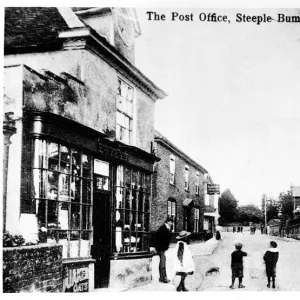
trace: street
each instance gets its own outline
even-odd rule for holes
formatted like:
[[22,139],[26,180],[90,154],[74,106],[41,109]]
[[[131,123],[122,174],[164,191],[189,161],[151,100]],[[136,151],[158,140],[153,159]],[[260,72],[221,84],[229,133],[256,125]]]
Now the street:
[[[196,270],[195,274],[186,278],[186,287],[191,291],[227,291],[231,292],[240,291],[299,291],[300,287],[299,283],[300,277],[299,259],[300,255],[300,241],[289,239],[283,239],[262,235],[258,232],[251,236],[249,232],[239,233],[230,233],[222,233],[222,240],[215,252],[211,255],[194,255]],[[235,249],[235,242],[241,242],[243,245],[243,251],[247,252],[248,256],[244,258],[244,277],[243,282],[245,289],[238,289],[238,279],[236,279],[234,290],[229,289],[231,282],[231,271],[230,266],[231,258],[231,254]],[[263,261],[263,256],[265,252],[269,247],[269,242],[274,239],[277,242],[279,251],[279,259],[277,266],[276,289],[267,288],[267,279],[265,273],[265,265]],[[173,284],[162,284],[155,281],[147,286],[139,287],[128,291],[175,291],[175,287],[178,282],[178,277]],[[219,267],[220,273],[216,273],[206,276],[205,273],[210,267]]]

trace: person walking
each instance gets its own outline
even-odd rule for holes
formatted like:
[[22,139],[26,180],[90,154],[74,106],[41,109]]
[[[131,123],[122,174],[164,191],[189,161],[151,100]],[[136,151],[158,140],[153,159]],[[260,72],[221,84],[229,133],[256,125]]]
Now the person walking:
[[279,253],[277,248],[277,244],[275,241],[271,241],[270,243],[270,247],[266,252],[263,257],[264,260],[266,265],[266,275],[268,279],[268,282],[267,287],[270,288],[271,279],[272,277],[272,288],[275,288],[276,267],[276,265],[279,257]]
[[234,285],[235,279],[237,276],[239,280],[239,288],[244,288],[246,287],[242,284],[243,276],[243,257],[248,255],[247,254],[247,253],[241,250],[243,246],[241,243],[236,243],[235,246],[236,250],[231,254],[231,259],[232,279],[232,283],[230,287],[232,289],[234,289]]
[[261,234],[263,234],[264,229],[264,225],[262,223],[261,225]]
[[174,260],[173,267],[173,274],[175,273],[174,277],[177,275],[181,276],[180,282],[177,288],[176,287],[176,291],[180,292],[182,291],[187,292],[188,290],[185,286],[185,280],[188,275],[192,275],[195,271],[195,267],[193,259],[192,254],[187,243],[187,238],[191,233],[184,230],[180,232],[179,232],[177,237],[176,238],[178,241],[176,245],[174,254],[175,256],[173,262]]
[[240,226],[241,232],[242,234],[243,231],[243,226],[242,225]]
[[233,225],[233,233],[235,233],[236,229],[235,225],[234,227]]
[[160,276],[159,281],[163,283],[168,283],[171,281],[167,278],[166,267],[166,260],[165,251],[168,250],[170,244],[171,238],[171,232],[173,224],[173,219],[169,217],[168,217],[165,223],[156,231],[155,238],[155,247],[157,251],[160,258],[159,268],[159,272]]

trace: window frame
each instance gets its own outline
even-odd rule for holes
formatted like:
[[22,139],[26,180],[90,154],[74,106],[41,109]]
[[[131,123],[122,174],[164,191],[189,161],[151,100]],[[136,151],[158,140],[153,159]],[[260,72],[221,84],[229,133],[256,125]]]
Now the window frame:
[[200,231],[200,209],[197,205],[197,207],[194,207],[194,233],[199,233]]
[[[173,219],[173,226],[171,232],[175,232],[176,231],[177,211],[177,203],[175,199],[171,198],[170,197],[167,201],[167,217],[169,217]],[[174,208],[174,212],[173,214],[173,210]],[[170,214],[168,213],[171,212]]]
[[[118,87],[116,105],[116,139],[119,141],[129,145],[133,145],[134,143],[133,129],[134,119],[134,113],[135,95],[135,91],[134,87],[129,84],[124,80],[118,76]],[[122,94],[122,86],[125,86],[127,90],[125,98]],[[122,138],[122,132],[128,132],[128,140]],[[124,119],[124,123],[128,122],[128,129],[125,124],[121,124],[120,119]],[[127,97],[129,93],[127,91],[131,90],[130,94],[132,99],[130,99]],[[128,107],[131,106],[131,113],[128,112]]]
[[113,245],[112,249],[114,254],[123,255],[145,253],[149,253],[150,249],[150,211],[151,189],[151,174],[145,171],[134,168],[124,165],[118,165],[116,172],[116,183],[114,192],[115,198],[113,237]]
[[[169,159],[169,163],[170,179],[170,184],[175,185],[175,175],[176,165],[175,156],[171,154]],[[173,170],[173,174],[172,172]]]
[[[92,237],[92,206],[93,200],[92,189],[93,181],[92,177],[93,167],[93,155],[60,141],[55,141],[50,138],[41,138],[37,137],[32,139],[33,159],[31,167],[32,173],[32,200],[35,201],[35,213],[38,219],[39,239],[42,242],[63,244],[63,258],[67,258],[90,257],[90,252]],[[65,159],[62,158],[62,149],[68,149],[67,155]],[[57,158],[50,155],[51,147],[54,147]],[[61,193],[63,184],[66,190],[63,194]],[[53,212],[49,212],[49,208],[53,208]],[[84,162],[89,162],[86,168]],[[80,161],[80,166],[75,162]],[[61,168],[65,163],[65,169]],[[84,196],[88,197],[84,202]]]
[[184,173],[185,179],[185,190],[188,191],[189,191],[189,166],[187,165],[185,165],[185,175]]

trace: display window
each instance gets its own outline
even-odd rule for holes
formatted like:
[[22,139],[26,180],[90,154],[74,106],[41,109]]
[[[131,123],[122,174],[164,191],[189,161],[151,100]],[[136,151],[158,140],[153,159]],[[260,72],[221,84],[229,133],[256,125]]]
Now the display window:
[[144,252],[149,251],[149,247],[150,231],[149,233],[150,202],[151,175],[144,172],[145,171],[138,170],[125,166],[118,166],[117,170],[115,194],[116,207],[115,212],[114,241],[115,239],[115,252],[120,253],[125,253]]
[[50,141],[43,139],[35,139],[33,142],[33,164],[32,168],[33,176],[34,195],[33,196],[36,203],[36,212],[40,231],[45,233],[42,242],[53,243],[58,243],[63,245],[63,258],[74,257],[86,257],[90,256],[91,225],[92,199],[92,157],[82,151],[63,144]]

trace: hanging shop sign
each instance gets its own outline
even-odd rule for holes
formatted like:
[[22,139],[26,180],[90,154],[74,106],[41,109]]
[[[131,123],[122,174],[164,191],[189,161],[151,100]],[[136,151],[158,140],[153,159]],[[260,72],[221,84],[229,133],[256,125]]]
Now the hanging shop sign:
[[216,194],[220,194],[220,185],[218,184],[207,184],[207,194],[212,195]]

